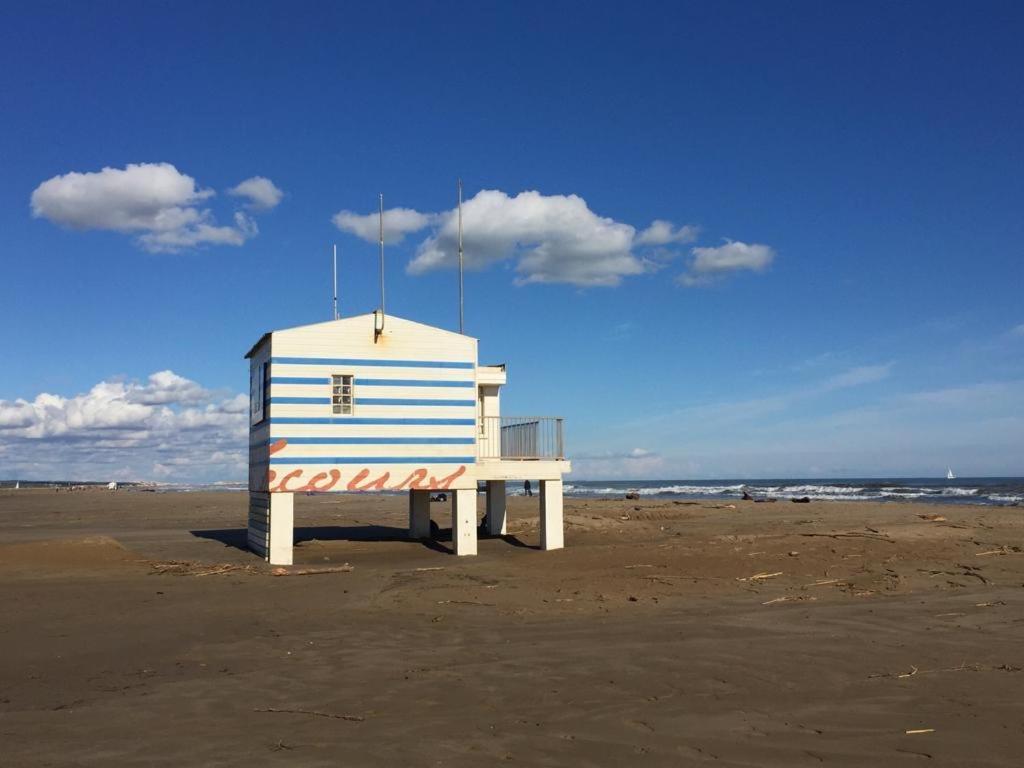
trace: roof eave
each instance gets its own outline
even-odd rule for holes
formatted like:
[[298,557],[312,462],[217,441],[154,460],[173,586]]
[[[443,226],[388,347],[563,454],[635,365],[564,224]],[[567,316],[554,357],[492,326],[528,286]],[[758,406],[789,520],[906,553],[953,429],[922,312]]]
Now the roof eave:
[[254,355],[258,348],[262,346],[265,341],[271,337],[272,332],[267,332],[253,345],[245,355],[243,359],[249,359]]

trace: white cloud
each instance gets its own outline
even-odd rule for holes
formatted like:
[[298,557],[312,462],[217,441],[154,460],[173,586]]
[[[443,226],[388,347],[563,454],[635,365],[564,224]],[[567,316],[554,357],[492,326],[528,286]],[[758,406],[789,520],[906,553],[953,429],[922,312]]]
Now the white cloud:
[[255,176],[243,181],[234,187],[228,190],[228,194],[238,197],[243,197],[249,199],[248,207],[258,210],[269,210],[277,206],[283,198],[284,194],[271,180],[260,176]]
[[[675,227],[670,221],[656,220],[638,235],[633,226],[594,213],[583,198],[576,195],[546,195],[531,190],[512,196],[498,190],[482,190],[463,204],[465,265],[470,269],[481,269],[501,261],[514,261],[518,283],[566,283],[581,286],[615,286],[625,277],[655,270],[663,265],[654,260],[674,256],[665,246],[693,241],[698,231],[694,226]],[[407,269],[412,275],[457,265],[457,210],[429,213],[398,207],[384,212],[385,242],[397,243],[410,233],[432,228],[430,235],[420,243]],[[378,242],[378,213],[360,214],[345,210],[332,217],[336,227],[370,242]]]
[[[383,211],[384,242],[390,244],[401,242],[407,234],[425,229],[433,222],[434,216],[406,208],[394,208]],[[359,214],[343,209],[332,217],[332,221],[339,230],[355,235],[368,242],[375,243],[379,242],[380,230],[380,218],[379,213]]]
[[150,375],[145,382],[108,380],[97,383],[88,392],[68,397],[43,392],[31,400],[0,401],[0,451],[4,456],[5,471],[25,479],[109,479],[149,479],[155,477],[185,480],[219,480],[245,477],[248,397],[242,393],[225,397],[167,369]]
[[173,403],[195,403],[205,401],[209,396],[208,391],[195,382],[179,375],[169,370],[164,370],[150,375],[146,384],[142,385],[130,385],[127,390],[129,401],[149,405],[153,405]]
[[1024,323],[1021,323],[1010,330],[1009,332],[1011,336],[1020,337],[1024,337]]
[[32,194],[31,202],[34,215],[67,226],[80,229],[109,229],[123,232],[179,228],[194,223],[199,214],[192,206],[214,195],[214,191],[198,189],[193,178],[179,172],[173,165],[165,163],[129,164],[125,169],[105,168],[99,172],[87,173],[73,172],[52,178],[39,185]]
[[689,406],[667,413],[659,414],[631,423],[632,428],[649,430],[654,429],[678,430],[692,434],[711,434],[721,427],[754,422],[770,417],[775,417],[811,400],[836,391],[864,386],[886,379],[891,373],[894,363],[857,366],[786,392],[741,400],[721,401]]
[[630,321],[623,321],[613,325],[606,337],[613,341],[622,341],[632,338],[635,333],[638,329],[637,323]]
[[248,239],[258,234],[258,228],[254,220],[243,212],[239,211],[234,213],[235,226],[218,226],[202,222],[191,226],[148,233],[139,237],[139,242],[150,252],[174,252],[204,244],[215,244],[240,246]]
[[212,190],[199,188],[193,178],[180,172],[170,163],[128,164],[124,169],[105,167],[101,171],[84,173],[73,172],[54,177],[40,184],[31,195],[32,216],[46,219],[56,224],[82,230],[107,230],[137,235],[137,241],[144,249],[154,252],[173,252],[206,244],[223,245],[240,245],[259,232],[255,222],[242,211],[234,213],[234,225],[217,225],[211,210],[199,207],[215,194]]
[[855,367],[827,379],[814,391],[819,392],[826,392],[874,383],[886,378],[891,374],[892,363]]
[[[663,469],[654,476],[662,478],[691,477],[713,478],[904,477],[939,476],[949,463],[963,476],[1019,476],[1024,457],[1024,380],[987,381],[929,390],[892,393],[890,387],[878,388],[868,386],[888,375],[889,366],[862,366],[818,379],[805,386],[757,400],[715,402],[648,416],[622,424],[606,423],[600,434],[600,440],[626,440],[642,432],[646,446],[664,457]],[[844,394],[836,399],[828,393],[842,389]],[[604,473],[587,471],[587,476],[601,478]],[[857,393],[841,387],[861,387]]]
[[764,244],[749,244],[737,241],[727,241],[723,245],[715,247],[694,247],[692,251],[693,259],[687,272],[679,278],[684,285],[699,285],[736,271],[764,271],[772,262],[776,255],[774,249]]
[[687,243],[695,241],[699,233],[699,228],[692,225],[685,225],[676,229],[672,222],[664,220],[654,220],[650,226],[637,235],[636,241],[637,245],[667,245],[673,243]]
[[583,478],[612,479],[622,478],[627,479],[637,479],[655,476],[665,467],[663,457],[657,453],[644,448],[634,448],[628,451],[576,455],[572,456],[574,467],[574,475]]
[[[632,226],[596,215],[582,198],[575,195],[544,195],[535,191],[522,192],[513,198],[498,190],[484,190],[463,204],[464,248],[467,266],[479,268],[498,261],[516,258],[519,283],[561,282],[584,286],[616,286],[624,276],[645,272],[645,263],[631,252],[635,231]],[[438,232],[421,244],[409,267],[411,273],[416,274],[455,264],[457,256],[457,216],[455,210],[443,214]]]

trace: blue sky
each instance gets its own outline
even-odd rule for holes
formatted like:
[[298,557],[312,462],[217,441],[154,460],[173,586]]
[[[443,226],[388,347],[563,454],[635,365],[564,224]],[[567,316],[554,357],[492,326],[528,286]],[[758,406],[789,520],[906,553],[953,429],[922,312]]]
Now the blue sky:
[[376,306],[376,246],[357,236],[380,191],[387,207],[409,209],[389,233],[387,273],[389,312],[449,328],[457,326],[456,274],[450,267],[450,212],[461,175],[467,201],[467,332],[480,338],[482,361],[510,364],[504,412],[564,414],[577,476],[670,478],[935,475],[951,463],[961,475],[1024,475],[1024,216],[1024,57],[1020,44],[1024,12],[1016,3],[718,3],[714,4],[488,3],[147,3],[135,7],[98,3],[7,4],[0,12],[0,297],[6,312],[0,391],[0,477],[81,476],[205,481],[243,477],[244,424],[237,396],[248,384],[243,352],[265,331],[329,318],[330,244],[342,251],[342,313],[366,312]]

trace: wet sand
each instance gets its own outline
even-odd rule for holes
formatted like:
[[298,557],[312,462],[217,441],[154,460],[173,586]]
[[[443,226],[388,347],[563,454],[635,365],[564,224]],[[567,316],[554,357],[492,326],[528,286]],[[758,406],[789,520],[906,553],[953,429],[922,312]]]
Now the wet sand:
[[[1019,766],[1024,749],[1024,509],[838,502],[792,503],[566,500],[566,550],[537,551],[536,499],[510,499],[510,536],[481,541],[478,558],[454,558],[445,542],[408,542],[404,497],[326,496],[296,498],[296,571],[352,565],[350,571],[281,576],[243,549],[246,497],[231,493],[0,491],[0,764],[7,766],[340,766],[620,765],[819,766]],[[436,522],[448,528],[448,506],[434,504]]]

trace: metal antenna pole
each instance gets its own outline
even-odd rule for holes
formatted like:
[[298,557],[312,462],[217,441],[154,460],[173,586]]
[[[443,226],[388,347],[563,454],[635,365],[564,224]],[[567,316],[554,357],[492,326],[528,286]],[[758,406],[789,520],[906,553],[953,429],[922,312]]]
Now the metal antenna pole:
[[333,319],[338,320],[337,286],[337,247],[335,243],[333,247]]
[[382,317],[385,313],[384,260],[384,231],[383,216],[384,212],[383,203],[383,193],[379,194],[379,238],[380,260],[380,273],[381,311]]
[[458,194],[458,256],[459,278],[459,330],[460,334],[464,333],[464,291],[463,268],[464,263],[463,242],[462,199],[462,183],[460,177],[457,182]]

